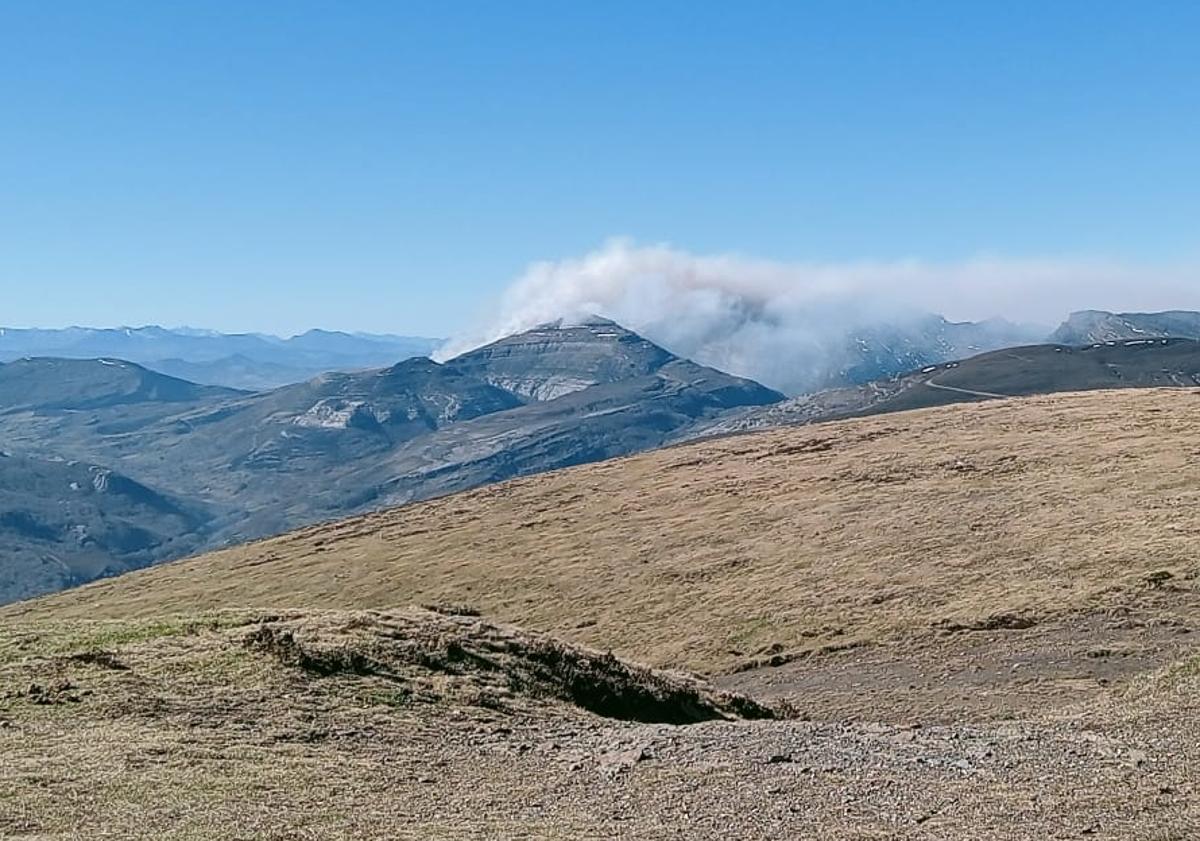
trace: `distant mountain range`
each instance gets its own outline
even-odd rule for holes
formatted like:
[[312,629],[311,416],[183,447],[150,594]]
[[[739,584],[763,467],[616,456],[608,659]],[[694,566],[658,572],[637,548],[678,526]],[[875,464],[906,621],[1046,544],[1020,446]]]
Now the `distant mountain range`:
[[186,328],[174,329],[148,327],[104,329],[80,327],[53,330],[0,328],[0,362],[27,357],[52,357],[81,359],[108,358],[132,361],[159,372],[205,384],[253,390],[263,390],[308,379],[320,373],[335,370],[356,370],[392,364],[406,358],[428,355],[442,343],[440,339],[314,330],[286,339],[264,334],[230,334]]
[[[353,371],[390,366],[405,359],[432,355],[445,341],[435,338],[313,330],[287,339],[258,333],[228,334],[207,330],[150,326],[133,328],[0,329],[0,363],[27,357],[126,360],[189,382],[260,392],[300,382],[330,371]],[[1119,313],[1083,311],[1074,313],[1056,329],[995,319],[976,322],[953,322],[935,314],[869,321],[833,333],[815,331],[806,350],[797,350],[795,359],[780,358],[762,378],[786,393],[794,395],[875,381],[933,364],[938,364],[1001,348],[1046,342],[1073,345],[1142,337],[1200,338],[1200,314],[1184,311],[1157,313]],[[682,352],[718,368],[739,366],[724,353],[706,345],[682,348]],[[496,385],[507,388],[502,379],[509,377],[515,393],[522,394],[524,372],[510,370],[496,358]],[[515,342],[536,342],[540,329],[563,326],[558,323],[529,331],[520,339],[502,339],[491,352],[495,357],[511,352]],[[548,395],[571,383],[550,381],[546,385]],[[593,326],[605,323],[605,319],[591,319]]]
[[[608,320],[543,325],[440,363],[416,356],[371,369],[329,372],[272,390],[250,391],[190,382],[126,360],[21,357],[0,367],[0,603],[195,552],[269,535],[302,525],[423,499],[520,476],[641,451],[696,437],[970,400],[1105,387],[1200,385],[1200,341],[1159,336],[1200,325],[1199,314],[1125,315],[1087,313],[1074,315],[1055,334],[1087,341],[1029,345],[972,355],[1011,332],[1002,324],[962,325],[931,318],[922,330],[878,328],[847,339],[855,364],[829,373],[838,387],[792,398],[753,381],[694,363]],[[235,343],[291,343],[293,353],[339,353],[344,360],[386,341],[322,332],[287,341],[233,336]],[[78,347],[103,347],[113,331],[85,331]],[[175,331],[163,343],[228,339]],[[945,360],[953,352],[970,358]]]
[[[385,368],[327,374],[259,394],[193,384],[121,360],[22,359],[0,366],[0,446],[22,458],[23,492],[0,501],[11,522],[10,545],[22,544],[19,576],[6,555],[0,555],[0,602],[57,588],[195,550],[248,540],[328,518],[447,493],[503,479],[653,448],[681,430],[732,409],[781,401],[784,396],[759,384],[691,363],[608,321],[567,328],[547,327],[489,345],[442,364],[416,357]],[[78,462],[102,466],[168,503],[133,510],[120,498],[99,493],[88,496],[89,509],[64,513],[61,503],[77,494],[61,465]],[[105,565],[95,561],[97,541],[79,536],[101,534],[101,523],[119,521],[149,538],[113,548]],[[189,512],[188,526],[180,533],[178,518],[162,521],[165,508]]]

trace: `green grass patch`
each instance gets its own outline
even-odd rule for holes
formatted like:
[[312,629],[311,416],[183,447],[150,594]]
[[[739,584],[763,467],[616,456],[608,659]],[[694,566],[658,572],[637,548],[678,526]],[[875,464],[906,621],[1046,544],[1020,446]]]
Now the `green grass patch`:
[[411,706],[413,699],[413,694],[410,690],[402,688],[382,688],[369,690],[363,694],[363,699],[368,705],[377,706],[384,706],[397,709]]
[[758,616],[759,617],[747,617],[732,629],[728,637],[729,643],[735,646],[744,646],[761,641],[771,636],[779,625],[774,618]]
[[127,646],[164,638],[224,630],[246,624],[252,618],[245,613],[215,612],[206,614],[123,621],[103,620],[62,623],[42,623],[0,629],[0,665],[31,657],[54,657],[97,651],[112,651]]
[[1193,681],[1200,677],[1200,657],[1191,657],[1176,664],[1168,670],[1165,676],[1165,681],[1172,689],[1182,682]]

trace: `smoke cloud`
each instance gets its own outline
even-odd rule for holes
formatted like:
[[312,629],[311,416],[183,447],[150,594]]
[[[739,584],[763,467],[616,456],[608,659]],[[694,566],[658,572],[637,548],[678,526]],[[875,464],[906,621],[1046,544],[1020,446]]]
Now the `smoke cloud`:
[[493,319],[449,343],[439,355],[445,358],[510,334],[560,319],[570,322],[595,314],[613,319],[682,356],[794,392],[826,371],[854,331],[882,324],[902,326],[934,313],[955,320],[1004,319],[1043,326],[1045,335],[1074,309],[1103,309],[1123,311],[1200,308],[1200,273],[1183,267],[1145,267],[1100,260],[979,258],[951,263],[904,260],[886,262],[788,263],[731,255],[698,255],[666,245],[641,245],[619,238],[582,257],[535,263],[504,292]]

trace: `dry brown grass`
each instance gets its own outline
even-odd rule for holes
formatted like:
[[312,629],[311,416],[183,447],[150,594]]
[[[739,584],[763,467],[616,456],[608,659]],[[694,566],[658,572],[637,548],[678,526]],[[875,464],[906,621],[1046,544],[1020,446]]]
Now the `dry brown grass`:
[[[533,478],[284,536],[0,609],[0,835],[43,838],[780,838],[1200,838],[1200,660],[1191,641],[1200,622],[1195,544],[1200,528],[1200,397],[1188,390],[1070,395],[952,407],[707,442]],[[394,609],[414,604],[463,606],[662,665],[729,672],[722,680],[765,694],[784,693],[814,721],[707,721],[682,727],[595,716],[597,697],[659,700],[729,699],[685,677],[668,678],[473,617]]]
[[[624,727],[623,719],[696,721],[770,715],[751,701],[711,689],[688,677],[656,672],[487,621],[411,609],[394,613],[328,612],[261,615],[227,612],[169,621],[18,623],[0,630],[0,836],[71,837],[460,837],[440,830],[432,777],[447,762],[461,763],[455,774],[480,776],[462,789],[465,796],[485,785],[512,786],[499,767],[511,762],[504,737],[496,756],[473,760],[481,738],[513,731]],[[450,814],[443,821],[461,829],[479,816]],[[423,831],[405,832],[414,812],[424,812]]]
[[1192,838],[1200,827],[1200,795],[1193,779],[1199,750],[1195,659],[1147,678],[1126,696],[1045,720],[949,728],[776,721],[709,721],[682,727],[601,718],[560,697],[557,678],[538,691],[509,691],[495,676],[538,671],[540,639],[480,621],[402,611],[388,614],[320,612],[267,617],[223,613],[169,621],[17,623],[0,629],[0,837],[44,838],[412,839],[771,838],[779,837],[964,839],[1078,837],[1114,839]]
[[1071,612],[1139,609],[1169,591],[1191,592],[1200,564],[1194,551],[1200,522],[1200,395],[1191,390],[1146,390],[1062,395],[956,406],[722,439],[552,473],[303,531],[134,574],[0,610],[0,618],[11,619],[149,616],[216,608],[377,608],[430,603],[467,603],[489,615],[660,665],[709,672],[731,670],[779,652],[785,656],[968,627],[1024,623]]

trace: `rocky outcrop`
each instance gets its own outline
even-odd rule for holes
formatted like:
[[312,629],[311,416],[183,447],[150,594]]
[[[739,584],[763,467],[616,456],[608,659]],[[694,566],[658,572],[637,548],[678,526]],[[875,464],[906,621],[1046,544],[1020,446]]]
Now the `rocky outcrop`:
[[451,369],[482,380],[531,400],[546,401],[596,385],[618,382],[653,373],[678,357],[610,320],[593,318],[580,325],[547,324],[526,332],[504,338],[450,360],[446,365]]
[[1171,311],[1155,313],[1113,313],[1105,311],[1088,310],[1072,313],[1064,323],[1057,328],[1050,338],[1052,342],[1067,345],[1080,346],[1099,343],[1162,338],[1177,338],[1200,339],[1200,312],[1184,311]]

